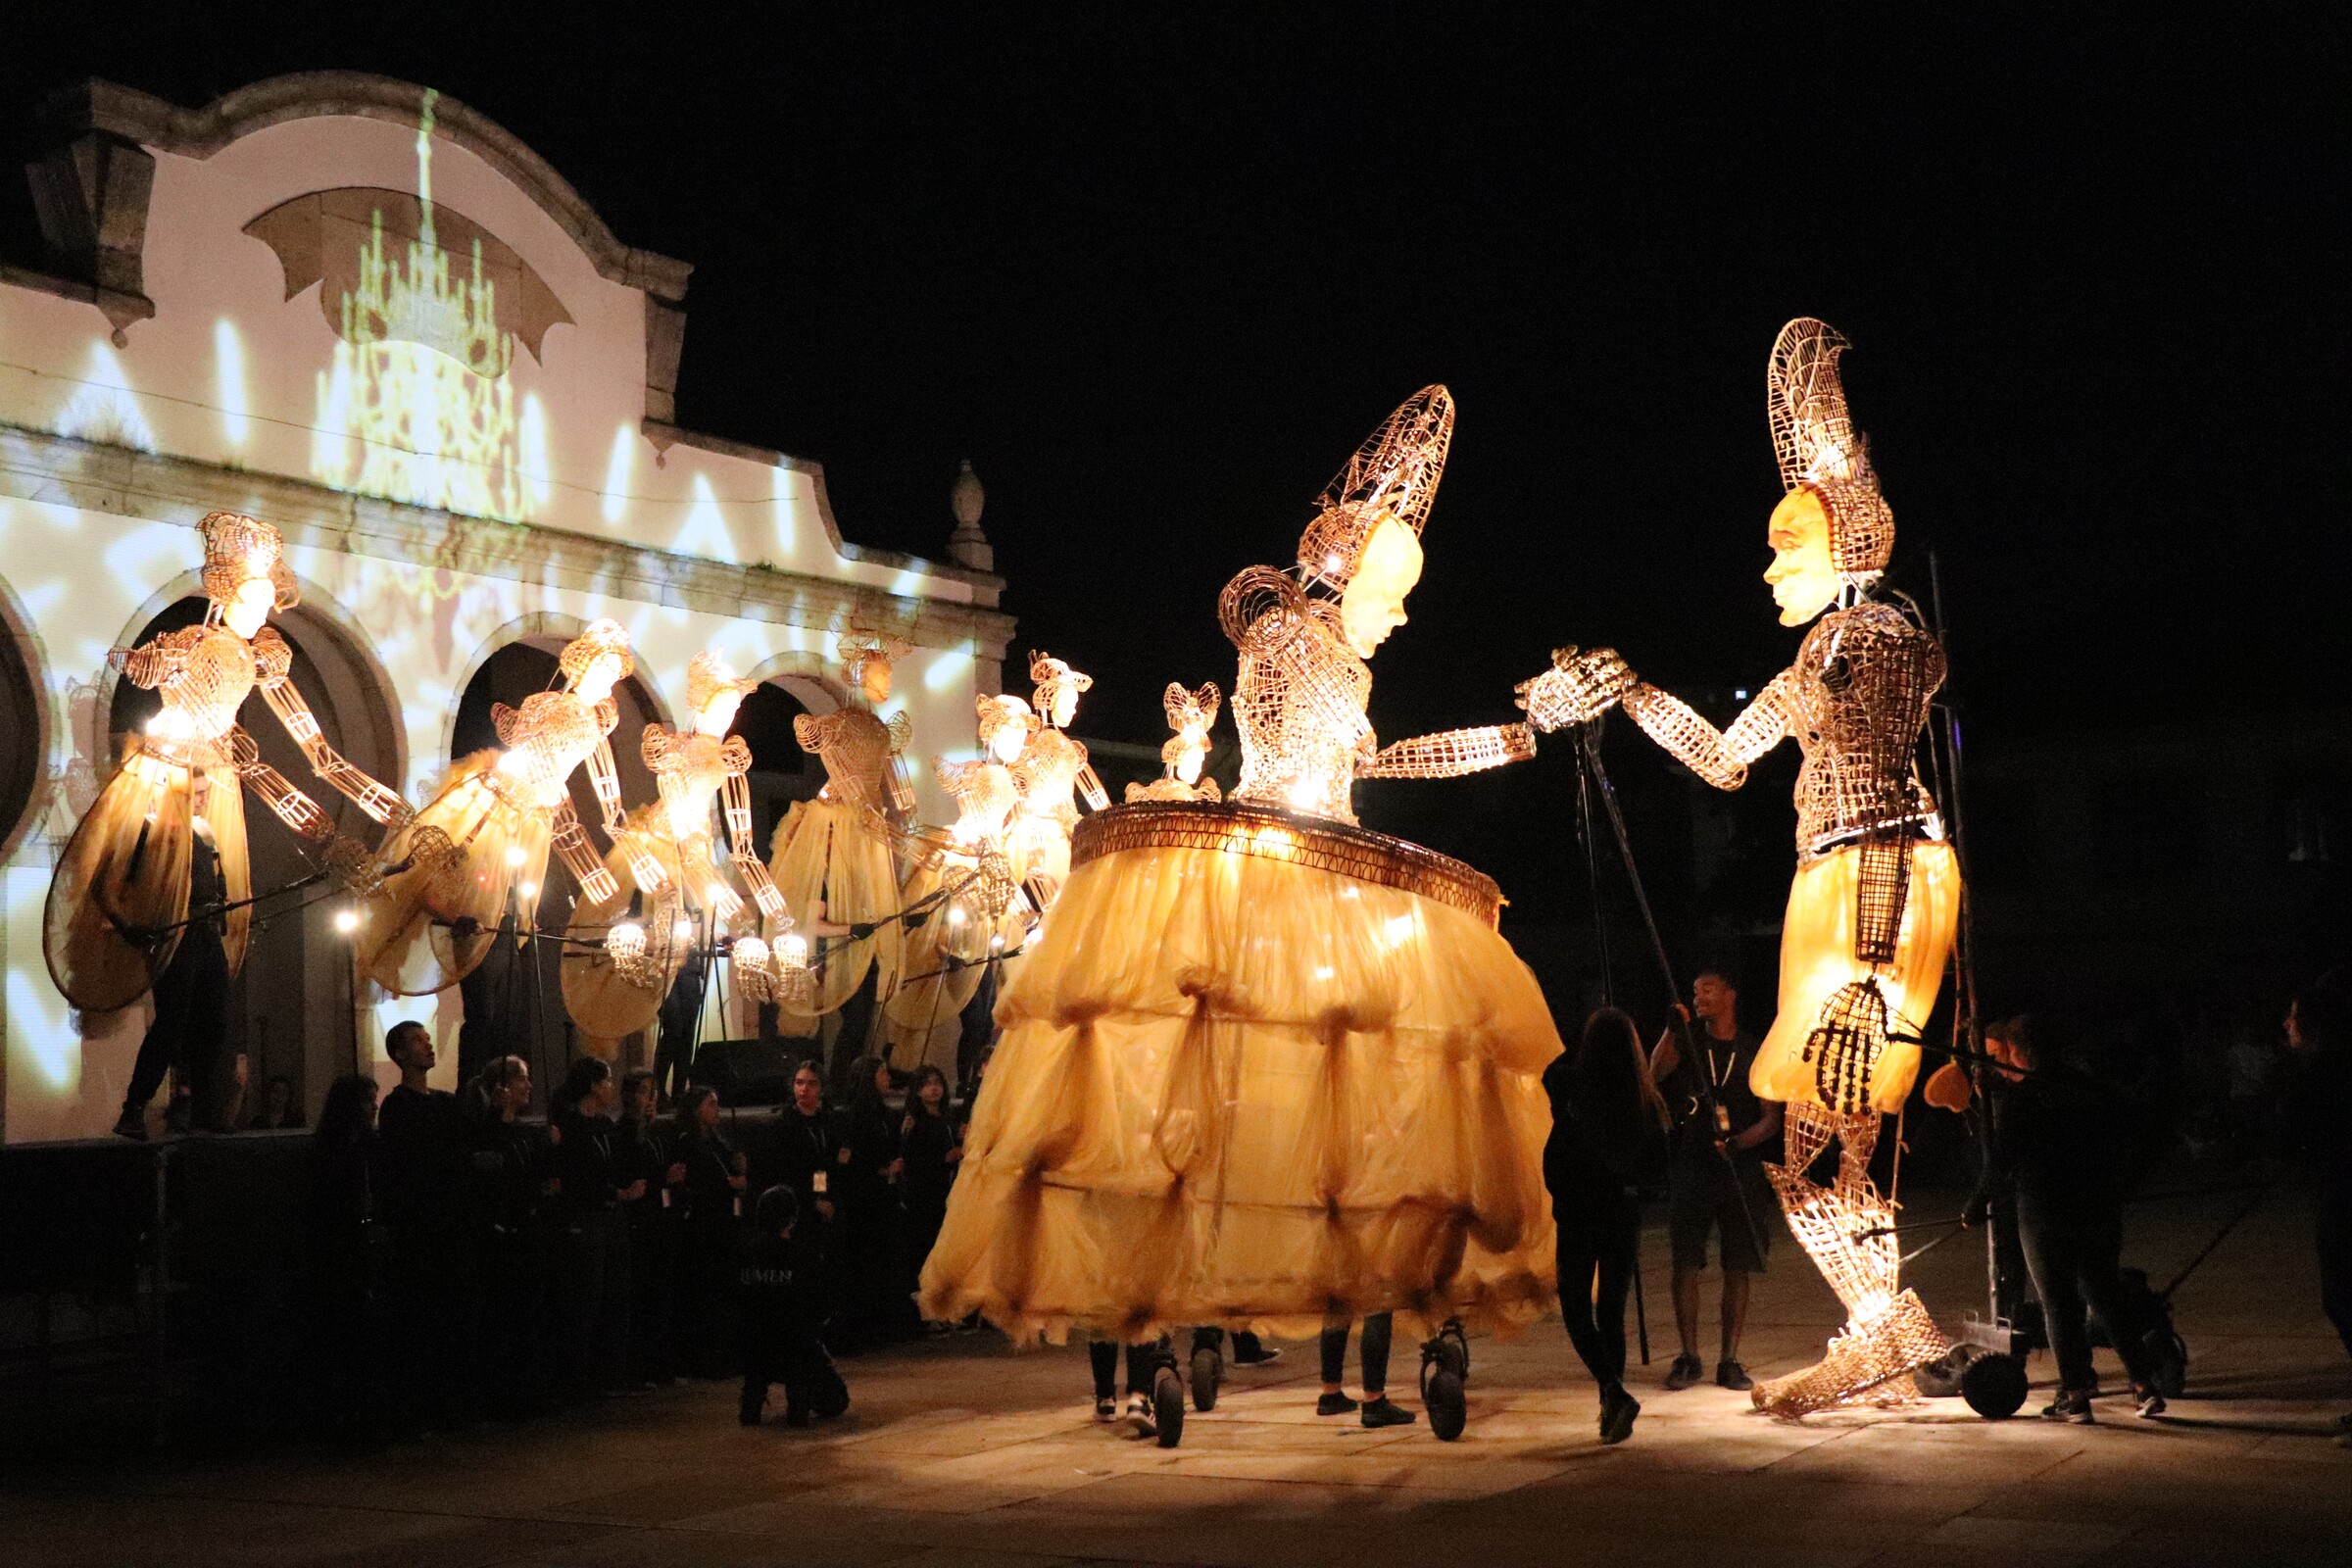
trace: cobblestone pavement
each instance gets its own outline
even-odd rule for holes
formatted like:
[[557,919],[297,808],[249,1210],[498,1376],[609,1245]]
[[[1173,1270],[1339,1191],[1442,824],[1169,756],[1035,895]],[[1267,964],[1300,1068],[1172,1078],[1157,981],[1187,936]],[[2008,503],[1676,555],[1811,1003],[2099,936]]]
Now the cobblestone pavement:
[[[1313,1416],[1313,1348],[1295,1346],[1275,1367],[1237,1373],[1215,1412],[1191,1418],[1181,1448],[1167,1451],[1090,1422],[1081,1350],[1010,1351],[991,1335],[956,1339],[845,1362],[858,1404],[846,1422],[808,1432],[737,1427],[731,1387],[704,1382],[524,1426],[423,1439],[357,1457],[307,1451],[62,1463],[0,1476],[0,1561],[13,1568],[98,1564],[957,1565],[1003,1568],[1093,1562],[1232,1564],[2194,1564],[2352,1562],[2352,1454],[2331,1442],[2333,1417],[2352,1406],[2352,1371],[2317,1309],[2306,1208],[2283,1189],[2256,1210],[2180,1289],[2175,1307],[2192,1350],[2189,1396],[2154,1422],[2110,1397],[2088,1429],[2034,1421],[2050,1368],[2039,1356],[2027,1419],[1985,1423],[1953,1399],[1780,1424],[1711,1385],[1669,1395],[1654,1386],[1672,1352],[1662,1236],[1647,1237],[1645,1274],[1657,1358],[1635,1378],[1645,1408],[1633,1441],[1613,1449],[1594,1443],[1594,1395],[1553,1319],[1513,1343],[1476,1342],[1470,1425],[1458,1444],[1437,1443],[1424,1424],[1376,1432]],[[1785,1237],[1755,1301],[1745,1359],[1758,1374],[1789,1369],[1813,1356],[1838,1316],[1829,1295]],[[2135,1207],[2131,1257],[2161,1283],[2189,1261],[2244,1200],[2229,1195]],[[1972,1235],[1936,1249],[1913,1272],[1932,1308],[1950,1321],[1982,1297],[1981,1251]],[[1399,1344],[1396,1383],[1409,1390],[1414,1364]]]

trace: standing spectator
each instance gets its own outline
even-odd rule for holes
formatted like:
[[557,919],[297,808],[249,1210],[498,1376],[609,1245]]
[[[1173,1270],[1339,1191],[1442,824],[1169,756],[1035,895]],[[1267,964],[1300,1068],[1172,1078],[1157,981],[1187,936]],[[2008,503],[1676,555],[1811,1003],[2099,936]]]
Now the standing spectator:
[[290,1079],[280,1073],[269,1078],[264,1088],[261,1106],[252,1124],[256,1130],[300,1130],[304,1125],[303,1112]]
[[382,1430],[374,1358],[382,1325],[377,1271],[379,1154],[375,1125],[377,1088],[372,1078],[353,1073],[337,1079],[330,1087],[310,1152],[308,1197],[313,1235],[315,1342],[320,1379],[322,1428],[331,1436],[346,1442],[373,1440]]
[[[825,1105],[822,1072],[813,1059],[804,1059],[792,1079],[792,1102],[777,1119],[781,1178],[803,1201],[800,1234],[804,1240],[822,1249],[828,1246],[827,1234],[836,1216],[837,1188],[841,1173],[852,1157],[837,1121]],[[811,1222],[809,1209],[815,1210],[816,1222]]]
[[455,1361],[422,1326],[435,1321],[463,1286],[458,1267],[466,1147],[465,1128],[455,1096],[426,1083],[438,1056],[428,1029],[418,1020],[403,1020],[386,1033],[385,1051],[401,1071],[401,1082],[383,1099],[378,1115],[384,1181],[381,1208],[386,1238],[386,1302],[393,1322],[400,1326],[393,1340],[393,1389],[407,1416],[441,1425],[456,1419],[463,1403]]
[[2044,1327],[2059,1371],[2059,1390],[2042,1418],[2087,1425],[2095,1420],[2090,1401],[2099,1394],[2084,1313],[2096,1311],[2129,1374],[2138,1414],[2151,1417],[2166,1408],[2146,1347],[2148,1324],[2140,1322],[2117,1276],[2122,1237],[2122,1112],[2067,1052],[2068,1041],[2054,1017],[2045,1014],[2012,1017],[1986,1030],[1986,1050],[1998,1065],[1986,1081],[1990,1090],[1991,1154],[1983,1182],[1963,1212],[1970,1222],[1981,1221],[2000,1188],[2013,1191],[2026,1265],[2042,1304]]
[[637,1190],[639,1197],[621,1205],[628,1236],[631,1300],[629,1337],[632,1382],[641,1387],[672,1377],[674,1337],[671,1328],[678,1274],[671,1257],[676,1229],[666,1221],[662,1203],[674,1170],[683,1182],[683,1170],[675,1166],[657,1117],[655,1073],[635,1068],[620,1077],[620,1114],[612,1140],[624,1186]]
[[851,1343],[842,1348],[866,1348],[914,1332],[919,1324],[906,1281],[903,1247],[901,1114],[886,1100],[894,1087],[892,1072],[883,1058],[868,1055],[855,1064],[849,1109],[843,1121],[843,1137],[850,1158],[843,1170],[838,1252],[848,1290],[846,1335],[839,1323],[833,1332]]
[[523,1414],[544,1400],[553,1380],[542,1328],[547,1275],[555,1253],[548,1242],[545,1207],[554,1199],[553,1134],[520,1120],[534,1093],[527,1064],[518,1055],[492,1056],[461,1099],[469,1155],[466,1213],[471,1312],[466,1340],[477,1356],[468,1369],[482,1403],[489,1412],[510,1417]]
[[1589,1018],[1577,1049],[1554,1059],[1543,1076],[1554,1122],[1542,1157],[1556,1225],[1559,1299],[1567,1333],[1599,1389],[1599,1434],[1603,1444],[1619,1444],[1630,1435],[1641,1405],[1623,1387],[1626,1351],[1623,1315],[1638,1257],[1641,1187],[1666,1175],[1670,1118],[1650,1077],[1634,1021],[1626,1013],[1608,1006]]
[[[1724,1279],[1720,1313],[1721,1335],[1715,1381],[1726,1390],[1753,1388],[1738,1356],[1754,1276],[1763,1272],[1778,1209],[1762,1167],[1764,1147],[1781,1132],[1782,1106],[1755,1097],[1748,1083],[1758,1042],[1738,1025],[1738,986],[1722,968],[1702,969],[1693,983],[1693,1011],[1702,1027],[1695,1032],[1701,1062],[1685,1063],[1675,1032],[1669,1029],[1652,1054],[1651,1073],[1675,1120],[1668,1179],[1674,1300],[1680,1348],[1663,1385],[1669,1391],[1687,1388],[1705,1375],[1699,1349],[1700,1288],[1710,1232],[1715,1233]],[[1711,1125],[1704,1109],[1710,1092],[1718,1114]]]
[[[2352,1008],[2346,1004],[2352,977],[2338,969],[2321,977],[2293,1000],[2285,1021],[2285,1037],[2296,1063],[2295,1106],[2302,1150],[2314,1186],[2317,1248],[2322,1306],[2348,1352],[2352,1355]],[[2352,1447],[2352,1413],[2337,1421],[2337,1444]]]
[[564,1217],[562,1284],[566,1330],[563,1381],[574,1397],[620,1392],[628,1387],[628,1335],[631,1304],[629,1236],[621,1205],[643,1196],[645,1181],[628,1175],[615,1149],[613,1114],[619,1096],[610,1064],[594,1056],[576,1058],[551,1104],[556,1132],[555,1163]]
[[902,1189],[905,1201],[907,1274],[917,1277],[944,1222],[949,1194],[962,1154],[961,1125],[950,1115],[947,1078],[940,1067],[928,1063],[917,1070],[909,1089],[901,1127]]
[[707,994],[707,969],[703,946],[699,943],[689,946],[660,1011],[654,1073],[659,1099],[674,1105],[691,1079],[697,1031]]
[[742,1426],[760,1425],[770,1385],[782,1382],[786,1396],[785,1425],[807,1427],[812,1417],[834,1418],[847,1410],[851,1397],[821,1341],[822,1296],[817,1282],[820,1269],[814,1250],[798,1238],[799,1203],[792,1188],[778,1185],[761,1193],[756,1209],[755,1234],[740,1271],[744,1376],[738,1413]]
[[747,1162],[721,1132],[721,1112],[716,1092],[707,1085],[689,1085],[681,1092],[672,1120],[667,1195],[672,1226],[677,1236],[678,1363],[695,1376],[722,1376],[731,1365],[736,1346],[734,1328],[735,1279],[747,1183]]

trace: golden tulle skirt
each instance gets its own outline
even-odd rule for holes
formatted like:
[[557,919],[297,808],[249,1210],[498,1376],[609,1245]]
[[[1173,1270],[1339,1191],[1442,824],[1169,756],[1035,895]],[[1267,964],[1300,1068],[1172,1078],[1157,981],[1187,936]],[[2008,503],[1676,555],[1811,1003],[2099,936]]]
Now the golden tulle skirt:
[[[410,822],[389,837],[379,855],[386,864],[397,864],[412,854],[418,830],[437,826],[466,857],[462,873],[436,878],[434,867],[422,862],[388,878],[365,902],[354,951],[360,973],[397,995],[426,995],[454,985],[480,963],[495,941],[511,890],[532,889],[530,897],[517,899],[518,925],[532,929],[552,840],[553,812],[522,808],[492,787],[489,776],[503,753],[493,750],[474,753],[455,764],[441,787]],[[444,922],[470,916],[480,930],[461,939]]]
[[[769,872],[799,929],[815,951],[814,924],[818,917],[843,926],[886,921],[902,907],[894,847],[884,822],[871,811],[821,798],[794,804],[774,832]],[[823,966],[813,974],[813,1001],[806,1011],[785,1011],[779,1026],[786,1035],[814,1034],[816,1016],[839,1009],[859,988],[870,969],[878,971],[877,996],[889,996],[902,972],[903,929],[895,920],[862,941],[839,940],[825,944]]]
[[[1935,1005],[1954,940],[1961,891],[1957,861],[1948,843],[1925,842],[1913,845],[1908,891],[1893,963],[1881,971],[1855,958],[1856,892],[1863,851],[1854,845],[1798,867],[1786,911],[1780,970],[1779,1011],[1751,1068],[1750,1086],[1757,1095],[1772,1101],[1821,1102],[1814,1064],[1803,1059],[1808,1038],[1821,1021],[1824,1006],[1840,987],[1875,975],[1887,1005],[1889,1027],[1916,1034],[1923,1029]],[[1900,1109],[1918,1074],[1920,1048],[1893,1041],[1885,1048],[1871,1076],[1870,1102],[1884,1113]]]
[[1539,1075],[1562,1047],[1534,977],[1489,923],[1434,898],[1301,862],[1211,848],[1149,847],[1110,853],[1078,865],[997,1013],[1004,1033],[990,1067],[944,1229],[921,1276],[924,1315],[949,1320],[977,1309],[1016,1339],[1062,1340],[1073,1328],[1133,1338],[1183,1325],[1217,1324],[1304,1338],[1334,1315],[1396,1309],[1429,1325],[1452,1316],[1511,1329],[1540,1313],[1553,1295],[1553,1228],[1540,1164],[1550,1116]]
[[[108,906],[125,925],[175,929],[189,912],[193,817],[200,808],[214,831],[227,903],[239,904],[251,895],[242,785],[232,765],[190,766],[136,744],[84,815],[57,862],[45,904],[43,943],[48,969],[59,991],[80,1011],[97,1012],[128,1007],[146,994],[178,945],[177,929],[151,952],[126,942],[107,915]],[[241,966],[251,919],[250,907],[238,907],[224,916],[224,947],[232,976]]]
[[[1017,897],[991,918],[976,887],[966,883],[973,867],[966,861],[951,858],[945,866],[923,865],[910,876],[901,896],[906,907],[937,894],[943,886],[967,888],[963,896],[950,896],[932,908],[922,923],[903,936],[902,976],[884,1005],[884,1020],[892,1067],[905,1073],[926,1064],[939,1065],[953,1080],[956,1071],[951,1030],[978,991],[993,956],[1018,950],[1026,931],[1025,906]],[[952,1041],[934,1055],[934,1048],[943,1034]]]

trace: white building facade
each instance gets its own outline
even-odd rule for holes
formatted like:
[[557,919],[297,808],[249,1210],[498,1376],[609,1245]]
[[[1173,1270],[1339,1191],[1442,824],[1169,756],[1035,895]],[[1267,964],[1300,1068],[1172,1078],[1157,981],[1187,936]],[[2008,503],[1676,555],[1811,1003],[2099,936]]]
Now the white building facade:
[[[43,272],[0,268],[0,1136],[11,1142],[103,1135],[117,1113],[147,1012],[78,1016],[54,989],[41,954],[41,915],[54,858],[119,754],[122,697],[106,659],[197,592],[198,521],[215,509],[250,513],[283,531],[303,604],[279,618],[331,742],[416,803],[453,759],[461,701],[493,655],[516,641],[551,650],[591,618],[612,616],[631,630],[639,672],[614,750],[633,755],[636,718],[671,718],[683,706],[686,662],[709,647],[820,713],[844,697],[835,643],[854,621],[911,641],[891,704],[912,719],[914,758],[970,747],[974,694],[996,691],[1011,627],[976,525],[957,529],[952,564],[862,549],[842,539],[816,464],[682,430],[672,421],[688,267],[621,244],[556,172],[479,113],[409,84],[344,73],[263,81],[195,112],[95,81],[57,105],[56,151],[32,172],[53,264]],[[245,983],[249,1053],[313,1064],[300,1078],[314,1106],[330,1073],[368,1056],[382,1010],[350,990],[348,959],[311,908],[257,931]],[[297,865],[276,821],[254,812],[255,887]],[[289,751],[256,696],[245,722],[295,783],[336,808]],[[373,827],[344,808],[344,829],[373,843]],[[926,817],[945,809],[920,767]]]

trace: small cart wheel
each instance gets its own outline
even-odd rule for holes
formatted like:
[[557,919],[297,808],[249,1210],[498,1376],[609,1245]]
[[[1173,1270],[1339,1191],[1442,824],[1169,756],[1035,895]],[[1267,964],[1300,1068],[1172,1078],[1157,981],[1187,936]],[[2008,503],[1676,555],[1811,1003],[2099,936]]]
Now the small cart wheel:
[[1995,1421],[2014,1415],[2026,1402],[2030,1384],[2022,1361],[2011,1355],[1988,1353],[1971,1360],[1960,1375],[1960,1393],[1967,1404],[1981,1416]]

